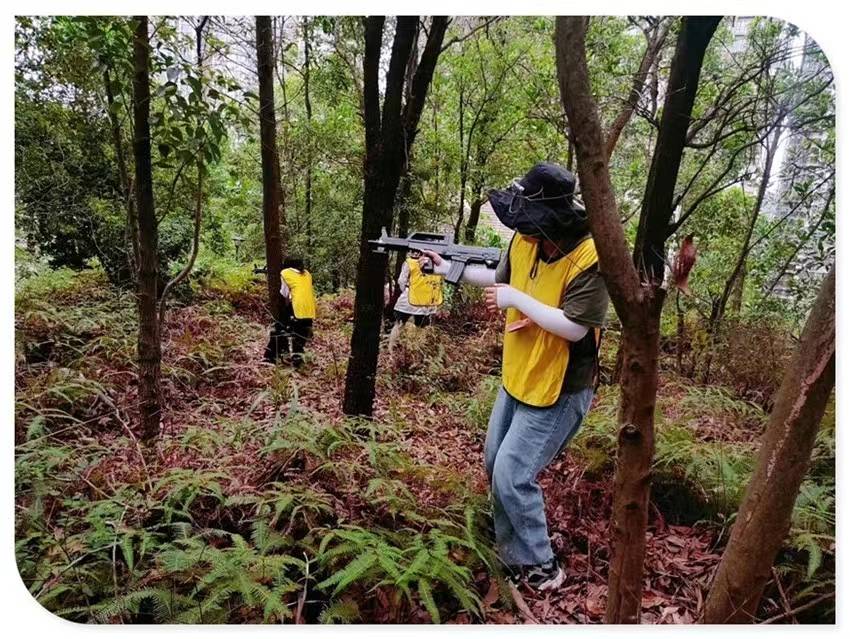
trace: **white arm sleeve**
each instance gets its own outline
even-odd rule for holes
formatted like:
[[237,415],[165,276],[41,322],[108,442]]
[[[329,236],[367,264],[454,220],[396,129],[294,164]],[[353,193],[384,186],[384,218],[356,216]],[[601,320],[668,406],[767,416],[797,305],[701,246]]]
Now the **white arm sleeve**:
[[410,269],[406,261],[402,265],[398,280],[398,285],[402,290],[408,285],[410,273]]
[[495,285],[495,270],[480,264],[472,264],[465,267],[463,274],[461,278],[461,282],[480,287],[486,287]]
[[497,289],[497,303],[500,308],[513,307],[517,309],[536,324],[545,330],[571,342],[580,341],[587,333],[589,329],[566,318],[562,309],[546,305],[510,286],[502,286]]
[[[475,286],[484,287],[493,286],[495,283],[495,269],[491,269],[481,264],[467,264],[464,269],[461,279],[462,283],[470,284]],[[445,277],[449,272],[452,265],[452,260],[444,259],[439,265],[433,264],[433,270],[434,274]]]
[[290,290],[285,281],[282,278],[281,283],[280,293],[283,297],[288,299],[290,296]]

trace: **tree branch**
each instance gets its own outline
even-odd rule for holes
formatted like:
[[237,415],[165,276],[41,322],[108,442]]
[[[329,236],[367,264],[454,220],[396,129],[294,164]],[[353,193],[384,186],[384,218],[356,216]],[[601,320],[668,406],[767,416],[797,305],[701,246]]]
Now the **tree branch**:
[[631,118],[642,96],[644,87],[651,68],[657,59],[673,23],[672,18],[664,21],[655,27],[653,36],[647,38],[647,45],[637,71],[634,74],[628,100],[609,128],[606,137],[606,153],[610,158],[623,130]]

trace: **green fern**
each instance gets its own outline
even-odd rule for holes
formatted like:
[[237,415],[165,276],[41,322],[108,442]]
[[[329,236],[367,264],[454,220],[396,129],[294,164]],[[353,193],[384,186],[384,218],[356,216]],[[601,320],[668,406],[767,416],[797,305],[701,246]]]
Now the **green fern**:
[[439,610],[434,600],[430,583],[423,578],[419,578],[417,581],[420,598],[422,603],[431,616],[433,623],[438,624],[440,623],[440,617]]
[[359,608],[354,600],[345,600],[341,601],[335,601],[326,606],[319,615],[319,622],[323,624],[340,623],[352,623],[359,620],[360,614]]

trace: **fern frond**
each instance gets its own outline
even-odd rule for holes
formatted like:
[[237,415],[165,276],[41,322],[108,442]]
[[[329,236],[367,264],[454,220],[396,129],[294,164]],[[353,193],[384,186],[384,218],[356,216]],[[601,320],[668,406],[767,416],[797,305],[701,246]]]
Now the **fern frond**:
[[320,589],[325,589],[331,586],[335,586],[333,593],[334,596],[362,577],[374,566],[377,561],[377,557],[373,552],[369,551],[347,564],[345,568],[335,573],[316,586]]
[[348,624],[359,620],[360,612],[356,602],[352,600],[345,600],[341,601],[334,601],[326,606],[319,616],[319,622],[323,624],[342,623]]
[[431,616],[433,623],[438,624],[440,623],[440,616],[439,611],[433,597],[432,589],[429,583],[423,578],[418,578],[418,590],[420,597],[422,603]]

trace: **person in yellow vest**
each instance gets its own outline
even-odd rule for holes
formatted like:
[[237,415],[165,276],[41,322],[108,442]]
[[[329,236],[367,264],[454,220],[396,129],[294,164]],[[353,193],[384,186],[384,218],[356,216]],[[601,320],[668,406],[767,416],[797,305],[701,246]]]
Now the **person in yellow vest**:
[[402,291],[394,307],[394,322],[389,341],[389,349],[391,353],[396,345],[403,327],[412,317],[414,324],[417,328],[423,328],[430,325],[432,315],[438,310],[443,301],[443,278],[438,275],[424,274],[418,260],[422,252],[411,250],[402,267],[398,281],[398,285]]
[[[575,175],[559,166],[541,162],[506,190],[491,190],[487,196],[497,216],[515,232],[496,270],[469,264],[461,281],[485,287],[485,302],[491,310],[506,309],[506,324],[503,342],[502,385],[492,410],[484,446],[485,466],[490,482],[496,540],[501,558],[515,581],[523,581],[536,590],[554,590],[562,584],[566,574],[553,552],[548,532],[543,495],[536,477],[565,448],[579,428],[591,404],[597,374],[599,341],[608,306],[608,295],[597,265],[597,255],[582,206],[573,199]],[[437,274],[447,274],[451,264],[433,252],[426,252]]]
[[266,360],[274,362],[280,356],[289,357],[291,352],[291,361],[296,368],[302,365],[305,345],[312,335],[313,320],[316,316],[316,301],[310,272],[304,268],[303,262],[300,258],[292,257],[284,260],[281,275],[281,287],[280,292],[283,299],[280,322],[276,323],[276,327],[266,351]]

